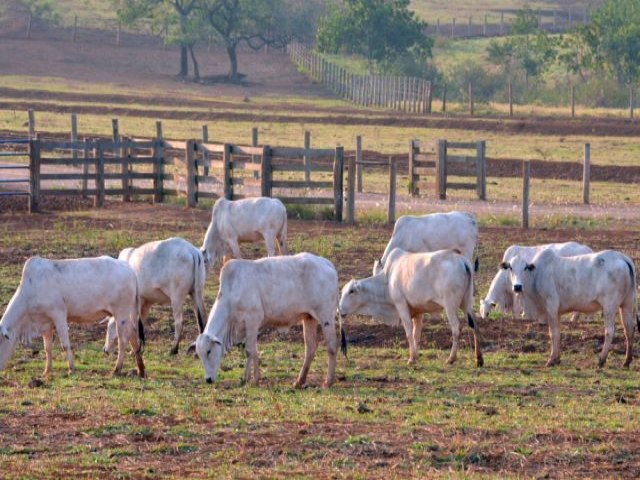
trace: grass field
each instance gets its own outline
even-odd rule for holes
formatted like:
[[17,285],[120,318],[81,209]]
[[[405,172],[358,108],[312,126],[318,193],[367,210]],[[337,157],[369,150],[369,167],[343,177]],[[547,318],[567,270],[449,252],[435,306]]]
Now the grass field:
[[[148,379],[109,377],[114,360],[101,353],[103,327],[71,328],[78,373],[68,377],[62,352],[56,345],[53,377],[38,384],[44,355],[32,356],[29,350],[20,349],[0,377],[0,434],[0,465],[4,478],[96,477],[139,478],[178,477],[334,477],[355,478],[444,477],[637,476],[640,472],[636,418],[640,412],[637,361],[629,370],[621,369],[622,335],[619,328],[607,368],[596,371],[596,351],[602,338],[601,320],[563,324],[563,365],[553,369],[542,368],[548,348],[544,326],[498,318],[481,322],[486,366],[477,370],[463,329],[461,354],[455,366],[445,365],[451,335],[441,318],[426,323],[418,366],[406,367],[407,350],[403,332],[360,318],[347,318],[350,341],[349,359],[339,358],[336,386],[326,391],[319,388],[326,371],[326,350],[320,346],[310,374],[309,388],[299,391],[291,388],[302,362],[303,347],[299,328],[286,336],[270,333],[261,337],[263,383],[259,388],[240,385],[245,355],[236,348],[225,358],[218,383],[205,385],[199,361],[186,355],[170,356],[171,319],[168,309],[155,307],[147,331],[149,340],[145,355]],[[23,260],[34,253],[56,258],[116,253],[125,246],[178,234],[199,245],[210,213],[176,206],[125,205],[114,203],[106,210],[79,209],[32,217],[17,213],[3,215],[0,230],[0,305],[6,305],[18,283]],[[390,233],[388,228],[369,222],[352,229],[330,223],[290,221],[290,247],[294,252],[308,250],[327,257],[337,265],[342,284],[352,276],[366,276]],[[526,241],[537,242],[577,239],[598,248],[619,247],[640,261],[636,226],[628,225],[627,230],[531,230]],[[519,229],[490,227],[481,230],[479,292],[484,293],[503,249],[512,241],[525,238]],[[218,290],[214,274],[205,288],[208,307]],[[188,312],[186,345],[196,335],[195,323]],[[243,252],[250,257],[260,256],[263,248],[246,247]],[[134,368],[129,357],[125,369]]]

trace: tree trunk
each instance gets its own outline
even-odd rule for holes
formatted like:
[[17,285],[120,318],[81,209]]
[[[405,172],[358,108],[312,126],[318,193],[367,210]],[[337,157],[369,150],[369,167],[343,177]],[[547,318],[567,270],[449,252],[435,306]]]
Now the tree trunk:
[[238,65],[236,45],[228,45],[226,48],[228,55],[230,64],[230,68],[229,72],[228,77],[231,82],[236,82],[238,79]]
[[192,61],[193,66],[194,78],[197,81],[201,80],[200,79],[199,66],[196,57],[195,58],[194,45],[192,44],[188,46],[189,51]]
[[180,49],[180,70],[179,75],[182,77],[187,77],[188,75],[188,51],[187,46],[181,44]]

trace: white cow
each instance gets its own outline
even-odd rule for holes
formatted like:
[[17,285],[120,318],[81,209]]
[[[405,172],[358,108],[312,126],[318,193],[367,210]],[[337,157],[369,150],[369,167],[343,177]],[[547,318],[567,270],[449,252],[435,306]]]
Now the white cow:
[[[197,319],[199,332],[202,333],[206,314],[204,306],[204,290],[206,278],[206,268],[202,253],[189,242],[181,238],[175,237],[164,240],[149,242],[137,248],[126,248],[120,252],[119,259],[127,262],[137,274],[141,306],[141,319],[146,322],[151,305],[158,304],[171,306],[175,325],[175,333],[171,353],[176,355],[183,333],[183,313],[182,306],[188,294],[192,297],[194,304],[194,313]],[[108,325],[104,351],[111,352],[115,346],[116,336],[115,320],[111,318]]]
[[598,362],[600,367],[604,365],[612,342],[615,326],[615,313],[619,309],[626,337],[626,354],[624,366],[631,364],[635,319],[640,329],[640,319],[637,319],[636,290],[636,271],[632,260],[622,253],[610,250],[569,257],[561,257],[555,251],[547,249],[538,253],[530,263],[517,262],[508,266],[514,290],[520,292],[533,306],[539,317],[548,322],[551,341],[551,354],[546,366],[552,366],[560,363],[560,340],[559,321],[560,315],[570,312],[592,313],[602,309],[605,325],[605,338],[603,348]]
[[62,260],[49,260],[34,256],[25,263],[20,284],[0,321],[0,369],[4,368],[19,339],[28,344],[34,337],[43,336],[46,358],[45,376],[52,370],[52,350],[54,327],[66,352],[70,374],[74,371],[74,363],[67,323],[87,324],[94,323],[109,315],[115,317],[118,342],[118,356],[113,374],[120,374],[124,362],[126,343],[131,343],[139,375],[144,378],[144,366],[141,351],[144,341],[144,329],[139,317],[139,301],[135,271],[125,262],[105,256],[104,257]]
[[469,261],[473,261],[473,253],[478,241],[478,226],[475,218],[471,213],[454,211],[447,213],[437,213],[418,216],[402,216],[396,221],[392,235],[380,260],[375,261],[373,269],[373,276],[382,271],[386,263],[387,258],[394,248],[399,248],[411,253],[432,252],[444,249],[455,249],[462,253]]
[[[593,253],[591,247],[572,241],[570,242],[545,244],[534,246],[528,246],[512,245],[505,250],[499,269],[492,281],[486,297],[480,301],[480,317],[487,318],[493,307],[499,307],[503,313],[510,312],[514,318],[516,314],[516,305],[520,303],[518,293],[513,290],[509,274],[508,265],[516,260],[522,262],[530,262],[537,253],[546,249],[551,249],[561,256],[567,257],[584,254]],[[526,318],[531,318],[533,313],[528,305],[518,306]],[[574,321],[578,314],[574,314]]]
[[[335,329],[335,319],[338,297],[338,277],[334,266],[326,259],[307,253],[292,256],[265,258],[256,261],[242,260],[231,260],[222,267],[220,275],[220,287],[216,301],[211,311],[204,331],[196,340],[196,351],[204,366],[206,382],[211,383],[216,379],[223,356],[235,344],[244,340],[247,358],[244,381],[249,382],[253,363],[253,383],[257,385],[259,381],[259,360],[257,346],[257,334],[263,327],[290,327],[302,321],[305,345],[305,360],[295,385],[299,387],[303,386],[318,344],[316,339],[317,323],[322,328],[328,352],[328,368],[325,387],[334,383],[337,341]],[[347,348],[343,337],[343,352]]]
[[381,319],[389,325],[403,325],[406,334],[410,351],[409,364],[416,363],[422,326],[422,314],[433,313],[444,310],[452,331],[452,347],[447,363],[452,363],[456,360],[460,326],[457,312],[459,308],[465,312],[469,325],[474,331],[474,342],[477,366],[483,366],[483,359],[479,344],[478,326],[473,313],[473,269],[468,259],[452,250],[443,250],[427,253],[409,253],[396,248],[388,255],[383,272],[362,280],[352,280],[343,287],[339,307],[340,315],[361,314]]
[[264,239],[268,256],[274,256],[277,243],[280,254],[289,254],[286,243],[287,229],[287,217],[286,208],[280,200],[266,197],[260,197],[232,201],[222,198],[218,199],[213,206],[211,222],[207,230],[202,247],[202,252],[207,263],[211,268],[222,257],[228,257],[230,253],[235,258],[242,258],[238,242],[252,242]]

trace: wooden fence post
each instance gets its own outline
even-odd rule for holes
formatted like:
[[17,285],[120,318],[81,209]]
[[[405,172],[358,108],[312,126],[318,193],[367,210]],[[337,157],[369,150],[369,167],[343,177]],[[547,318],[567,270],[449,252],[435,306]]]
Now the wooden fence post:
[[30,139],[34,139],[36,135],[36,131],[35,116],[34,110],[30,109],[28,111],[28,138]]
[[[153,166],[154,172],[154,203],[162,203],[164,199],[164,143],[162,133],[161,123],[157,121],[156,138],[154,149],[154,161]],[[158,123],[160,123],[160,128],[158,128]]]
[[445,82],[443,85],[442,101],[442,105],[441,109],[443,113],[446,112],[446,105],[447,89],[447,85]]
[[29,212],[34,213],[38,212],[40,208],[40,141],[36,139],[29,139],[29,168],[30,176],[29,207]]
[[583,169],[583,204],[589,204],[590,184],[590,144],[586,143],[584,146]]
[[469,82],[468,87],[468,91],[469,111],[471,116],[475,115],[474,114],[474,103],[473,86],[472,82]]
[[408,172],[408,191],[409,195],[413,196],[417,196],[417,187],[416,183],[417,181],[417,177],[414,173],[414,169],[415,167],[414,163],[415,159],[415,154],[417,153],[416,140],[411,140],[409,144]]
[[233,200],[234,193],[233,188],[233,177],[231,159],[231,144],[225,144],[224,147],[223,157],[224,173],[224,197],[229,200]]
[[455,27],[456,21],[455,16],[453,19],[452,17],[451,30],[451,38],[454,38],[455,34]]
[[505,12],[501,11],[500,26],[500,33],[499,31],[500,36],[503,36],[504,34],[504,13]]
[[88,138],[84,138],[83,159],[83,166],[82,189],[82,198],[88,198],[88,194],[87,192],[88,188],[89,166],[89,162],[91,150],[91,143]]
[[356,138],[356,161],[357,183],[357,192],[362,194],[363,188],[363,172],[364,168],[363,161],[362,138],[359,134]]
[[187,169],[187,176],[186,180],[187,184],[187,205],[194,208],[197,204],[197,183],[196,176],[197,174],[195,162],[195,140],[189,140],[186,142],[185,153],[185,161]]
[[526,160],[523,163],[523,186],[522,209],[522,228],[527,229],[529,228],[529,195],[530,173],[530,161]]
[[441,200],[446,200],[446,166],[447,144],[446,140],[438,140],[438,154],[436,166],[436,172],[437,176],[436,181],[437,192]]
[[572,118],[575,117],[575,87],[573,84],[571,87],[571,114]]
[[629,110],[630,118],[633,119],[634,117],[634,94],[633,85],[630,84],[628,88],[629,96]]
[[78,20],[77,16],[78,15],[74,16],[74,22],[72,36],[72,43],[76,43],[77,37],[77,20]]
[[486,160],[485,155],[486,145],[485,141],[478,141],[476,144],[476,151],[477,149],[476,158],[477,180],[477,193],[480,200],[486,200]]
[[[131,140],[124,136],[121,146],[121,175],[122,173],[121,185],[123,192],[122,198],[123,202],[130,202],[131,200],[130,160],[131,146],[130,148]],[[155,160],[154,162],[153,168],[155,174]],[[155,159],[155,152],[154,154],[154,161]],[[155,182],[155,175],[154,177],[154,184]]]
[[33,14],[29,13],[28,21],[27,23],[26,38],[29,39],[31,38],[32,18],[32,15]]
[[342,222],[343,214],[343,185],[344,163],[344,151],[343,147],[339,146],[335,148],[335,153],[333,169],[334,203],[334,214],[336,222]]
[[305,153],[303,157],[304,171],[305,182],[308,183],[310,182],[311,172],[311,159],[308,153],[311,147],[311,143],[310,131],[304,131],[304,147]]
[[271,149],[267,146],[263,146],[263,149],[261,163],[261,195],[265,197],[272,197],[272,181],[271,158]]
[[430,114],[432,113],[432,109],[433,89],[433,85],[432,81],[429,81],[428,84],[427,105],[427,109],[426,113]]
[[[258,128],[253,126],[252,131],[252,144],[251,142],[252,147],[257,147],[258,145]],[[259,156],[254,154],[251,158],[251,163],[254,164],[259,164],[261,160]],[[254,180],[259,178],[259,174],[258,170],[253,172],[253,176]]]
[[96,187],[96,193],[94,203],[94,207],[103,207],[105,200],[105,185],[104,152],[103,141],[97,140],[95,147],[95,155],[96,177],[95,181]]
[[121,42],[121,24],[119,21],[117,25],[116,40],[116,45],[119,46],[120,46]]
[[390,155],[389,160],[389,196],[387,216],[387,220],[388,224],[393,225],[395,222],[395,215],[396,193],[396,177],[397,169],[396,158]]
[[513,118],[513,95],[512,80],[513,79],[509,78],[508,83],[508,91],[509,111],[509,116]]
[[347,197],[347,223],[351,225],[355,224],[355,201],[356,179],[356,156],[351,154],[348,158],[348,174]]

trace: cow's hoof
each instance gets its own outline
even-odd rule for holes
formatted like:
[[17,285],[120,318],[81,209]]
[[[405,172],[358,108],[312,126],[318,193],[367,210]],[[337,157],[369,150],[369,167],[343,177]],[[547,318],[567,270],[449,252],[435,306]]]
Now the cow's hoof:
[[301,382],[297,381],[294,384],[294,388],[297,389],[303,389],[305,386],[305,384]]
[[124,376],[123,372],[120,370],[113,370],[111,374],[113,378],[114,377],[120,377]]
[[603,368],[605,366],[606,362],[606,357],[605,359],[599,358],[598,361],[598,368]]
[[330,381],[326,381],[324,382],[323,383],[322,388],[326,389],[331,388],[334,382],[333,381],[329,382]]
[[625,360],[623,364],[624,369],[625,368],[629,368],[631,363],[632,363],[632,359],[630,358]]
[[417,360],[415,359],[411,359],[411,358],[407,361],[407,365],[411,366],[415,366],[417,364]]
[[483,367],[484,365],[484,360],[482,355],[476,357],[476,366],[479,367]]
[[171,355],[175,355],[177,354],[179,349],[178,346],[175,346],[170,349],[170,353]]
[[555,366],[560,364],[560,359],[558,358],[552,359],[554,358],[550,359],[549,359],[545,365],[547,368]]
[[450,365],[454,363],[456,361],[456,357],[450,357],[448,358],[446,363]]

